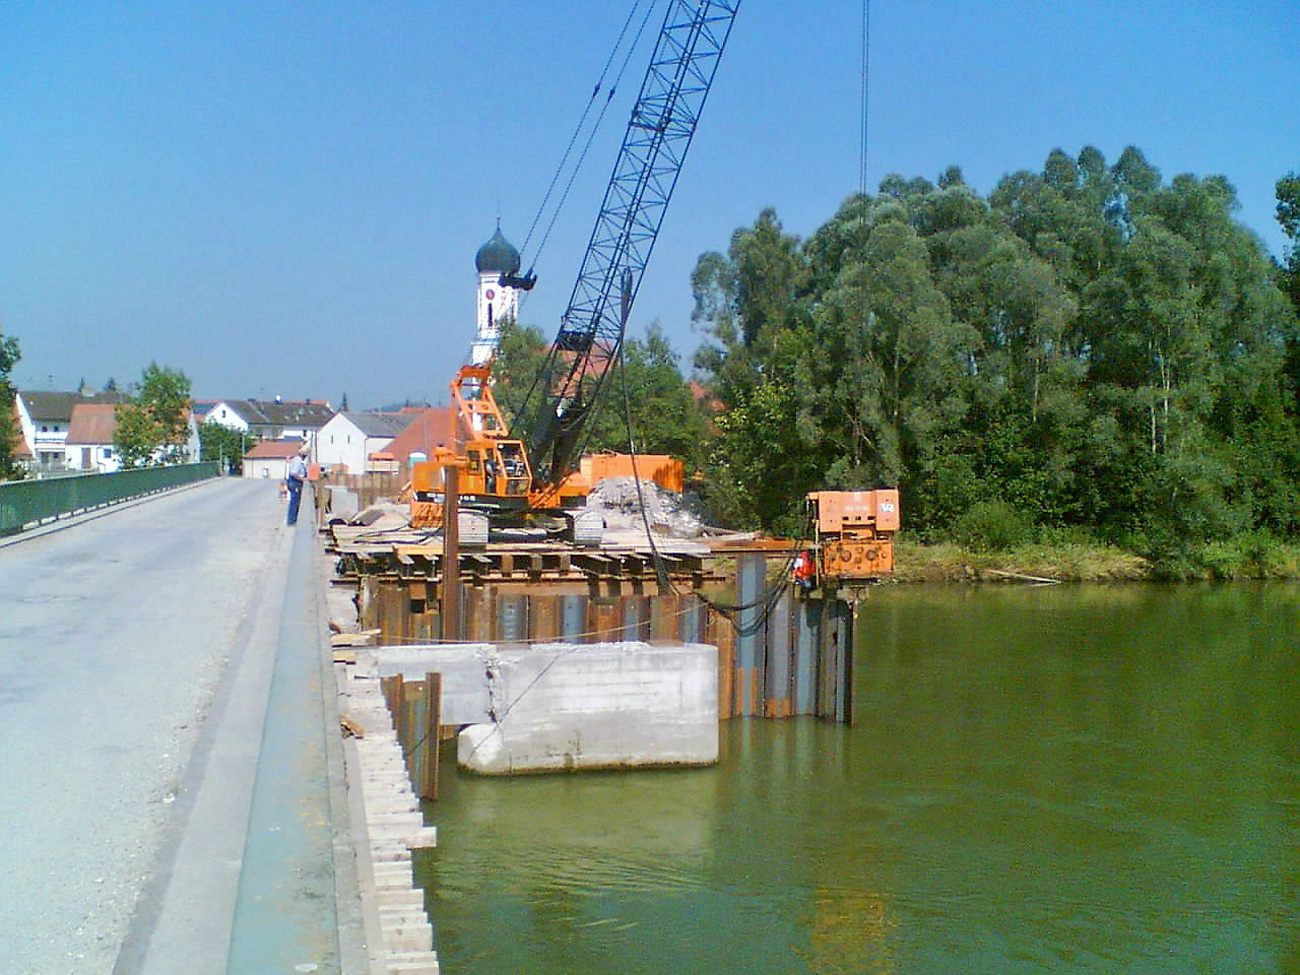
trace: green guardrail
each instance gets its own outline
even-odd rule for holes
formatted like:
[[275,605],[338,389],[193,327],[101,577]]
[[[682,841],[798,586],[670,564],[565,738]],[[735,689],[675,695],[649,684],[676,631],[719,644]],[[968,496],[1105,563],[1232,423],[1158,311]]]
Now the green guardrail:
[[218,476],[217,462],[138,469],[109,474],[94,474],[0,483],[0,536],[11,535],[30,525],[35,525],[58,517],[107,505]]

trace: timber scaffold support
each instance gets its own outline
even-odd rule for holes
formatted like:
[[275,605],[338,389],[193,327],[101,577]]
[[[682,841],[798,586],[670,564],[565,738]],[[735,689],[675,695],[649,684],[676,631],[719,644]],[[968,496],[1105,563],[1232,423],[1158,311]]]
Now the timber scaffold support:
[[[719,718],[811,716],[853,724],[853,664],[854,604],[835,598],[801,598],[790,584],[771,600],[772,573],[785,568],[785,552],[768,545],[695,554],[664,555],[670,586],[661,586],[649,551],[584,551],[546,547],[460,553],[459,619],[462,642],[509,643],[560,641],[576,643],[631,641],[705,643],[719,648]],[[382,551],[375,548],[342,556],[338,584],[356,587],[360,627],[375,631],[379,645],[406,645],[441,641],[442,554],[427,547],[397,545]],[[725,610],[701,592],[732,592],[738,609]]]

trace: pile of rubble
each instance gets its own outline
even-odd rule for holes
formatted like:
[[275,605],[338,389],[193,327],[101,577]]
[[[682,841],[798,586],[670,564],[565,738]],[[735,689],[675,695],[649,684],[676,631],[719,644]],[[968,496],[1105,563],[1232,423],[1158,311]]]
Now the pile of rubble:
[[[637,479],[630,476],[614,476],[601,479],[587,497],[585,513],[588,518],[596,518],[595,525],[616,533],[630,532],[644,535],[647,520],[652,533],[662,538],[693,539],[726,533],[720,529],[707,525],[692,505],[689,497],[661,486],[649,479],[641,480],[639,494]],[[335,533],[346,531],[347,537],[378,536],[408,528],[411,521],[407,505],[382,500],[358,512],[354,499],[333,498],[331,508],[323,517],[335,527]],[[532,540],[532,533],[545,537],[545,529],[494,529],[494,536],[509,532],[517,540]],[[645,505],[645,519],[641,510],[642,497]]]
[[[651,480],[643,479],[640,483],[640,496],[644,498],[646,517],[654,534],[677,538],[698,538],[710,531],[697,514],[691,510],[683,495],[661,487]],[[604,477],[590,492],[587,502],[587,512],[599,512],[607,528],[617,531],[644,531],[644,523],[636,478],[629,476]]]

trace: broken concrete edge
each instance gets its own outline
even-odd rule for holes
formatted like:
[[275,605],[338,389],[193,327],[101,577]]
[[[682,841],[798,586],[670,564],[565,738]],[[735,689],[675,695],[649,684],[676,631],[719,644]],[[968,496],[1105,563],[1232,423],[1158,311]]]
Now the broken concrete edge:
[[472,752],[479,749],[482,741],[500,728],[494,725],[466,725],[457,737],[458,757],[458,770],[466,775],[484,778],[545,776],[567,773],[575,774],[593,772],[694,770],[718,765],[719,757],[716,752],[698,757],[669,760],[640,760],[631,755],[595,762],[575,761],[567,755],[548,756],[549,764],[507,765],[499,767],[483,767],[470,763],[459,763],[459,749],[463,747]]
[[391,676],[420,681],[431,671],[441,674],[441,723],[462,727],[457,743],[458,767],[477,774],[508,775],[573,771],[709,766],[719,758],[718,650],[710,644],[626,642],[595,643],[483,644],[398,646],[358,650],[356,677],[377,682]]

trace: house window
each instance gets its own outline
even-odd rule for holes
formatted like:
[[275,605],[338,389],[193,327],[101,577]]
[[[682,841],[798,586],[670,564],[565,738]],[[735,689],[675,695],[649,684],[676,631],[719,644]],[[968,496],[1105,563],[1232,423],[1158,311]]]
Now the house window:
[[103,456],[106,460],[112,458],[113,454],[113,449],[107,447],[103,449]]
[[41,430],[44,433],[48,433],[49,431],[48,425],[42,425]]

